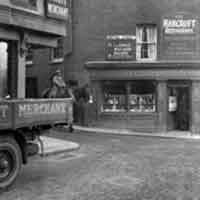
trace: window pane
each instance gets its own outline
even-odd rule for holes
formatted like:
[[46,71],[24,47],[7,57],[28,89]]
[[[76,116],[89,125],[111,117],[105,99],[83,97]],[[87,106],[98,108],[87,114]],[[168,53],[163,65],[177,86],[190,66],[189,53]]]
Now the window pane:
[[33,61],[33,50],[30,48],[29,47],[26,55],[26,61]]
[[136,59],[139,60],[155,60],[157,56],[157,31],[155,26],[151,25],[138,25],[136,29]]
[[102,111],[107,112],[117,112],[126,111],[126,86],[125,82],[121,81],[108,81],[104,82],[102,87],[103,93],[103,100]]
[[143,80],[139,81],[132,81],[130,85],[131,87],[131,91],[129,97],[129,103],[130,111],[133,112],[155,112],[156,110],[156,86],[154,82],[152,81]]
[[55,60],[53,59],[58,59],[63,58],[63,41],[64,40],[60,39],[58,41],[58,46],[55,48],[53,48],[52,53],[52,59]]

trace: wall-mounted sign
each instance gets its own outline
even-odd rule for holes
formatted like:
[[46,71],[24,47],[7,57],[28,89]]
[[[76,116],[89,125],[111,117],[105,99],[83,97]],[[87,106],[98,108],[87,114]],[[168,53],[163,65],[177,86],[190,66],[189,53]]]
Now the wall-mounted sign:
[[173,112],[177,110],[177,97],[175,96],[169,96],[168,103],[168,110],[169,112]]
[[67,0],[46,0],[46,15],[49,17],[59,19],[67,20],[69,17],[69,1]]
[[198,43],[199,27],[199,22],[197,17],[191,14],[187,13],[176,13],[173,15],[171,15],[163,17],[162,22],[162,44],[163,42],[162,49],[162,54],[164,59],[181,60],[185,59],[183,60],[199,59]]
[[109,60],[135,60],[135,43],[136,37],[133,35],[108,35],[106,39],[106,59]]
[[193,18],[188,19],[184,19],[184,16],[182,15],[177,15],[179,16],[175,16],[174,19],[166,18],[163,19],[163,23],[164,33],[167,34],[191,34],[195,33],[195,29],[197,24],[197,20]]

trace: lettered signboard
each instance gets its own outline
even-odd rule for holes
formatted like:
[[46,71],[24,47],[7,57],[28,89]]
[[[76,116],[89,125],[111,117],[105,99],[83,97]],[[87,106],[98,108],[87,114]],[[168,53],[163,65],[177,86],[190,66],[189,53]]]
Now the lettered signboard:
[[191,14],[185,13],[176,13],[173,15],[166,16],[162,18],[162,55],[163,59],[182,60],[188,59],[191,60],[195,59],[199,59],[199,23],[198,18]]

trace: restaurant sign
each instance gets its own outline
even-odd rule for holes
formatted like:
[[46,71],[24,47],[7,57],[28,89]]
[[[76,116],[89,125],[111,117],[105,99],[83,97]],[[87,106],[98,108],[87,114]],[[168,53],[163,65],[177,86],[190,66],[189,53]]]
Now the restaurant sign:
[[192,16],[190,16],[182,14],[178,14],[173,16],[167,17],[166,16],[163,20],[163,24],[164,32],[166,34],[194,34],[196,30],[197,23],[197,19],[196,19]]
[[199,26],[199,22],[197,17],[190,13],[178,12],[173,15],[169,15],[162,18],[162,57],[163,59],[182,60],[188,60],[199,59],[198,44]]
[[69,17],[69,0],[46,0],[46,15],[49,17],[59,19],[67,20]]
[[108,35],[106,39],[106,59],[109,60],[135,60],[135,43],[136,37],[133,35]]

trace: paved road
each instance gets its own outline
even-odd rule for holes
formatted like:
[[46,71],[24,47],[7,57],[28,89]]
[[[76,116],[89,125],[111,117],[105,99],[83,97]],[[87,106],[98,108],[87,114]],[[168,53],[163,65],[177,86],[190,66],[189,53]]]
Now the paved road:
[[132,136],[121,136],[104,134],[88,133],[74,133],[54,132],[53,136],[80,143],[81,147],[77,151],[41,158],[36,157],[32,159],[28,166],[24,166],[21,174],[13,186],[7,191],[0,195],[1,200],[91,200],[124,200],[147,199],[193,199],[200,196],[199,185],[200,187],[200,172],[199,168],[200,164],[200,141],[153,138],[148,138]]

